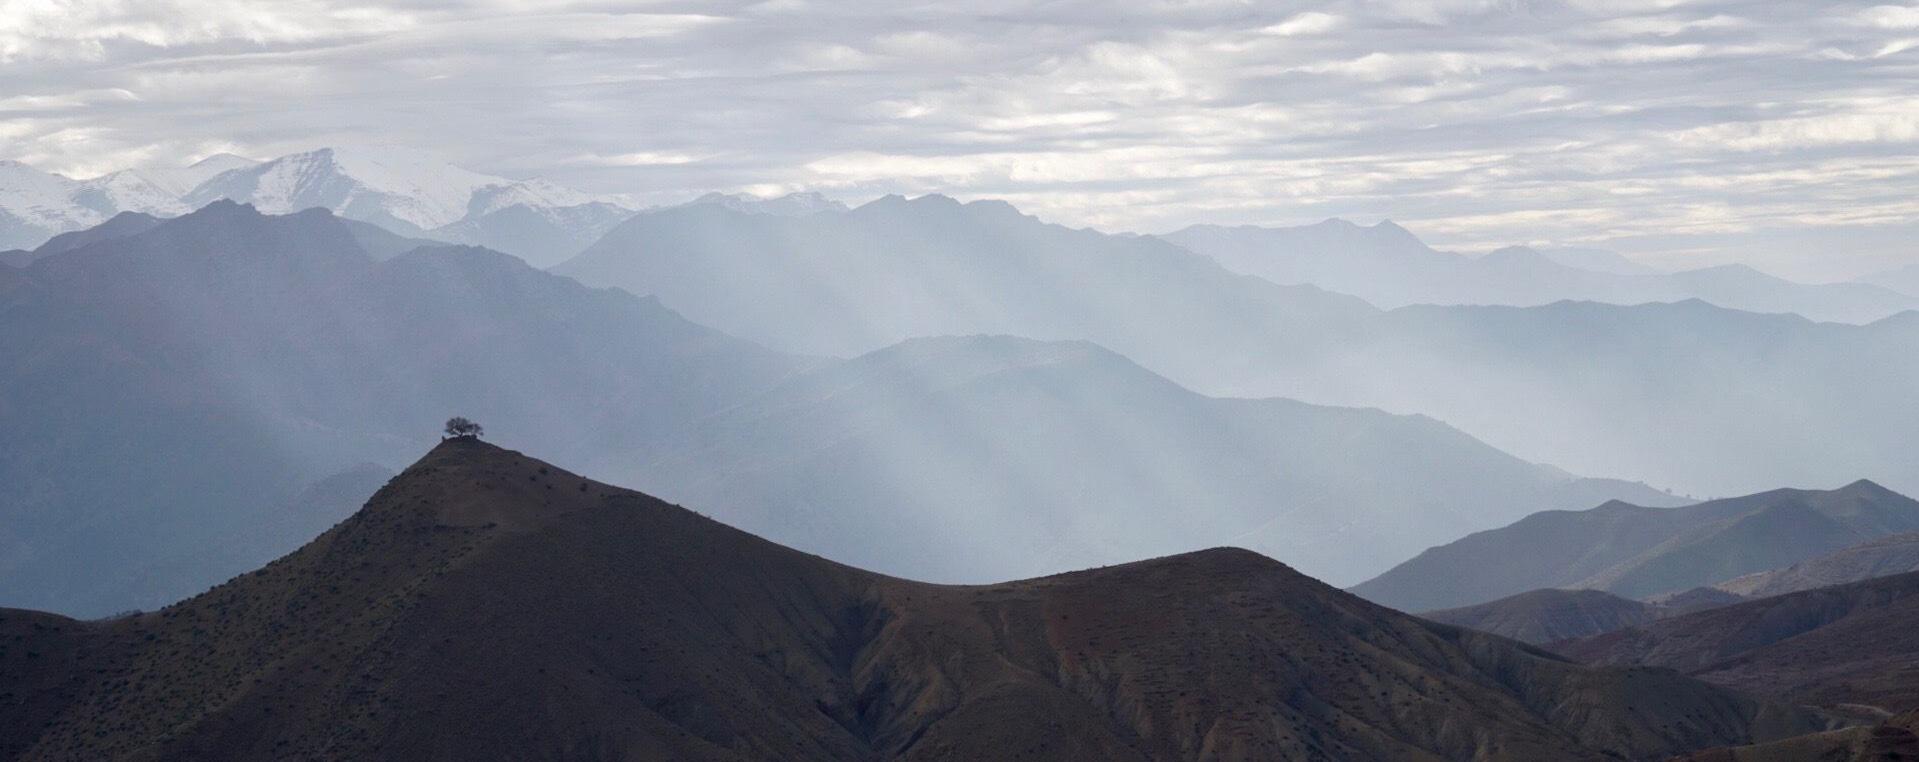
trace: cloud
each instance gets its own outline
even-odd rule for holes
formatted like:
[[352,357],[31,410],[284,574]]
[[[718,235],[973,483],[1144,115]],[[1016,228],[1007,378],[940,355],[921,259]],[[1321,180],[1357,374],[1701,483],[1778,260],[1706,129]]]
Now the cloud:
[[1910,214],[1919,170],[1903,159],[1917,139],[1909,73],[1919,52],[1919,6],[1863,2],[1772,3],[1761,0],[1317,0],[1275,5],[1222,0],[986,0],[970,4],[716,0],[707,3],[501,0],[0,0],[0,154],[76,175],[191,159],[215,148],[265,156],[332,143],[393,143],[429,148],[479,171],[550,179],[649,201],[676,201],[706,190],[826,187],[847,195],[938,190],[966,197],[1004,196],[1053,221],[1151,232],[1199,221],[1293,223],[1329,216],[1396,219],[1451,247],[1486,248],[1510,241],[1649,241],[1676,230],[1759,230],[1784,218],[1806,226],[1880,224]]

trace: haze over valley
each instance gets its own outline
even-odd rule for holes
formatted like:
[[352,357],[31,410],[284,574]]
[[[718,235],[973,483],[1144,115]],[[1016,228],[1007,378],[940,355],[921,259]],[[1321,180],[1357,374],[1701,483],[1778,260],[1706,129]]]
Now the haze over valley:
[[1919,118],[1919,5],[1835,1],[1061,2],[975,5],[733,0],[695,4],[398,0],[0,2],[0,760],[1119,760],[1889,762],[1919,755]]

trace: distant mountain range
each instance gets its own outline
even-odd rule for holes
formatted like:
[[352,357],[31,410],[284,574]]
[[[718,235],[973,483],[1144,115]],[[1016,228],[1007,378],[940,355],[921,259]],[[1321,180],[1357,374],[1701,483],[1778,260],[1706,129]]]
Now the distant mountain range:
[[[1470,606],[1419,613],[1421,617],[1539,644],[1588,637],[1662,619],[1758,599],[1919,571],[1919,531],[1879,537],[1823,555],[1779,568],[1742,575],[1707,586],[1635,600],[1592,589],[1540,589]],[[1728,552],[1741,553],[1743,548],[1731,547]]]
[[1863,480],[1835,491],[1782,490],[1676,508],[1650,508],[1615,501],[1590,510],[1541,512],[1500,529],[1475,534],[1427,551],[1351,591],[1380,603],[1412,612],[1472,605],[1539,588],[1597,589],[1635,600],[1712,585],[1750,573],[1780,568],[1872,539],[1919,530],[1919,502]]
[[542,757],[715,759],[882,759],[1083,758],[1586,760],[1660,758],[1706,747],[1763,742],[1825,729],[1831,721],[1801,709],[1750,700],[1666,670],[1587,668],[1505,640],[1408,617],[1349,596],[1248,551],[1219,549],[1021,582],[969,587],[927,585],[865,572],[782,547],[641,494],[610,487],[475,440],[449,440],[388,484],[362,510],[293,554],[162,611],[92,623],[15,610],[0,611],[0,757],[251,759],[270,757],[517,759]]
[[1919,298],[1875,283],[1801,284],[1777,278],[1743,265],[1726,265],[1675,273],[1657,272],[1605,251],[1508,247],[1476,258],[1434,250],[1404,229],[1387,221],[1367,228],[1336,219],[1313,225],[1290,228],[1195,226],[1161,236],[1173,243],[1215,259],[1231,269],[1281,283],[1309,284],[1359,297],[1387,309],[1415,304],[1536,306],[1571,299],[1624,305],[1697,299],[1726,308],[1765,313],[1795,313],[1815,320],[1866,323],[1919,307]]
[[[1271,401],[1217,400],[1191,393],[1098,346],[993,337],[919,340],[848,362],[779,354],[688,322],[651,299],[585,287],[498,253],[420,242],[318,210],[277,217],[226,201],[169,221],[134,215],[48,244],[61,250],[0,278],[0,409],[18,411],[0,435],[1,601],[93,614],[154,605],[291,547],[297,533],[237,555],[213,549],[234,532],[272,533],[250,507],[368,460],[393,468],[456,411],[607,473],[648,479],[672,498],[708,500],[729,519],[812,550],[831,550],[887,571],[958,581],[1033,574],[1234,542],[1261,547],[1341,582],[1357,581],[1439,540],[1498,525],[1542,508],[1587,506],[1612,498],[1683,503],[1636,483],[1581,478],[1509,456],[1430,419]],[[234,472],[232,492],[195,489],[218,472]],[[989,514],[964,492],[994,497]]]
[[1919,626],[1919,572],[1776,596],[1659,621],[1551,646],[1555,651],[1590,664],[1666,667],[1746,693],[1791,702],[1825,705],[1860,704],[1898,713],[1919,705]]
[[55,234],[93,226],[123,211],[172,217],[216,200],[241,201],[269,213],[286,214],[318,206],[348,218],[373,223],[401,235],[484,246],[516,255],[541,268],[562,261],[587,246],[634,210],[613,199],[591,196],[541,180],[515,180],[472,172],[419,152],[391,148],[321,149],[260,162],[222,153],[173,172],[119,172],[91,180],[75,181],[11,162],[0,163],[0,249],[33,249]]
[[175,193],[136,172],[120,172],[84,181],[73,180],[60,175],[43,172],[18,162],[0,160],[0,250],[25,250],[35,248],[57,234],[100,224],[123,210],[170,215],[186,212],[188,208]]
[[1109,235],[1045,224],[1002,203],[889,197],[846,211],[827,209],[797,217],[743,213],[715,203],[639,213],[554,272],[653,296],[698,322],[787,351],[845,356],[862,354],[915,336],[983,333],[1095,341],[1186,387],[1214,396],[1273,397],[1431,415],[1507,451],[1582,473],[1616,475],[1693,493],[1738,494],[1788,483],[1838,483],[1864,475],[1901,489],[1919,489],[1919,463],[1900,455],[1918,444],[1919,410],[1908,391],[1919,384],[1919,313],[1906,313],[1864,326],[1811,322],[1798,316],[1745,313],[1693,301],[1632,306],[1563,302],[1537,307],[1407,307],[1383,312],[1355,298],[1307,285],[1284,286],[1239,273],[1157,238]]
[[1586,507],[1612,496],[1638,495],[1669,506],[1686,502],[1637,484],[1574,477],[1560,470],[1521,461],[1428,418],[1311,405],[1280,399],[1211,399],[1186,390],[1095,344],[979,336],[917,339],[805,373],[700,422],[650,455],[617,454],[591,470],[648,485],[667,498],[715,508],[716,517],[781,542],[893,574],[949,583],[1032,575],[1231,542],[1271,555],[1321,579],[1349,582],[1366,579],[1432,543],[1503,523],[1540,509]]

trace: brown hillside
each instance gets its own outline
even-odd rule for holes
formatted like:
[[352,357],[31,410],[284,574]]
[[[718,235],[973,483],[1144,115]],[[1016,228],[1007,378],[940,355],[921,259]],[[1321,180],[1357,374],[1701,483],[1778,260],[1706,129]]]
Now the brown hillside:
[[1748,700],[1664,670],[1585,668],[1502,639],[1417,620],[1337,591],[1251,552],[1222,549],[996,586],[940,587],[873,575],[775,545],[638,493],[608,487],[475,440],[448,441],[386,486],[359,512],[292,555],[162,611],[95,624],[12,610],[0,614],[0,753],[22,759],[1275,759],[1639,759],[1823,730],[1814,715]]
[[1861,704],[1896,712],[1919,708],[1919,592],[1919,573],[1911,573],[1761,599],[1553,645],[1554,650],[1587,663],[1617,665],[1629,664],[1667,667],[1755,695],[1822,705]]

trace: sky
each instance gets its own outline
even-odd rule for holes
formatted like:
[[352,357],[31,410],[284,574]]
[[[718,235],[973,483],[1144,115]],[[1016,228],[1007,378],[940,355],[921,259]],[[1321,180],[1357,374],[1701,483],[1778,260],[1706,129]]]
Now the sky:
[[1469,0],[1258,3],[1219,0],[548,2],[529,0],[0,0],[0,156],[82,178],[125,167],[170,166],[223,150],[261,158],[328,145],[385,144],[431,150],[472,169],[668,203],[712,189],[767,194],[810,189],[852,201],[892,192],[1002,198],[1055,223],[1157,233],[1197,222],[1295,224],[1337,216],[1364,222],[1392,218],[1440,247],[1477,251],[1515,243],[1607,246],[1668,267],[1744,260],[1797,277],[1845,276],[1919,255],[1919,4],[1625,0]]

